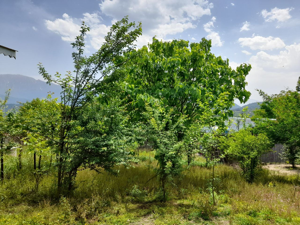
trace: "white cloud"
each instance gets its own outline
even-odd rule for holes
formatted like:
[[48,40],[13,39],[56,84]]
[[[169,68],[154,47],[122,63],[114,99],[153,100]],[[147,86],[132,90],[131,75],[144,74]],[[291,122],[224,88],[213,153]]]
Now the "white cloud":
[[214,23],[215,22],[211,21],[209,22],[205,24],[204,23],[204,27],[203,25],[205,31],[208,32],[212,32],[212,28],[214,27]]
[[267,37],[258,36],[254,36],[250,38],[239,38],[238,40],[240,44],[242,47],[246,46],[253,50],[269,50],[280,49],[284,47],[285,47],[285,45],[283,41],[279,38],[275,38],[271,36]]
[[230,4],[233,6],[236,4],[232,3]]
[[229,61],[229,64],[232,69],[236,70],[236,69],[240,64],[237,63],[233,61]]
[[251,57],[250,62],[251,63],[256,65],[260,67],[261,68],[266,69],[270,71],[287,71],[291,72],[296,71],[300,71],[300,44],[294,44],[285,47],[285,50],[279,52],[281,53],[277,54],[269,54],[263,51],[258,52],[256,55]]
[[285,49],[276,54],[269,54],[263,51],[258,52],[258,53],[250,58],[249,62],[252,66],[250,73],[247,78],[249,85],[249,89],[254,95],[250,97],[255,99],[259,98],[257,93],[254,89],[261,89],[269,94],[274,93],[278,93],[282,90],[288,88],[294,89],[299,76],[300,66],[300,43],[296,44],[293,44],[285,47]]
[[196,40],[193,36],[191,39],[192,41],[196,41]]
[[220,36],[217,32],[213,31],[214,25],[215,20],[216,22],[216,18],[214,17],[212,17],[211,21],[210,21],[207,23],[203,25],[204,29],[208,34],[206,37],[207,39],[211,39],[212,43],[212,46],[216,46],[219,47],[223,45],[223,41],[222,43]]
[[251,53],[245,50],[244,50],[241,52],[247,55],[251,55]]
[[[99,5],[102,14],[111,17],[111,22],[112,24],[121,19],[128,14],[130,21],[142,22],[143,30],[143,35],[136,40],[139,47],[150,42],[155,35],[158,39],[168,40],[168,35],[173,35],[184,32],[188,29],[192,29],[196,28],[196,22],[203,16],[211,14],[211,9],[214,5],[207,0],[188,0],[184,1],[180,0],[167,0],[163,1],[159,0],[150,0],[146,1],[142,0],[104,0]],[[63,41],[73,41],[78,34],[81,21],[83,19],[91,27],[91,31],[87,34],[91,37],[91,46],[97,49],[103,41],[103,39],[109,30],[109,26],[103,24],[99,13],[90,14],[85,12],[82,19],[72,18],[68,15],[64,14],[62,19],[46,20],[46,28],[62,36]]]
[[289,20],[291,18],[290,11],[294,9],[292,8],[290,8],[280,9],[276,7],[269,12],[266,10],[262,10],[261,14],[267,23],[268,22],[273,22],[271,21],[277,20],[279,22],[283,22]]
[[246,21],[243,23],[243,25],[240,30],[240,32],[245,31],[249,31],[250,29],[249,30],[250,23]]
[[79,25],[73,21],[73,19],[66,13],[62,15],[63,19],[57,19],[53,21],[47,20],[45,22],[47,29],[56,33],[62,36],[62,40],[67,41],[74,41],[75,37],[79,34],[80,25]]
[[143,28],[143,37],[140,37],[138,41],[138,45],[142,44],[143,45],[151,41],[153,36],[156,36],[157,38],[166,40],[167,36],[177,34],[183,32],[188,29],[192,29],[197,26],[193,24],[204,15],[211,15],[211,9],[214,5],[207,0],[188,0],[184,1],[180,0],[150,0],[146,1],[142,0],[104,0],[100,5],[101,12],[107,16],[111,17],[113,21],[119,20],[125,16],[123,15],[128,15],[130,20],[135,21],[141,21]]
[[32,29],[35,31],[39,30],[34,26],[32,26]]
[[221,47],[223,44],[223,42],[222,42],[220,37],[218,33],[216,32],[212,32],[208,34],[207,37],[207,38],[212,40],[212,46],[214,46]]
[[101,23],[101,18],[99,14],[95,13],[94,14],[84,13],[82,19],[72,19],[69,15],[65,13],[62,19],[55,19],[54,21],[46,20],[45,23],[47,29],[52,31],[60,35],[61,35],[62,40],[70,42],[74,41],[76,36],[79,35],[80,25],[83,20],[90,28],[90,32],[87,33],[87,36],[90,40],[90,45],[95,49],[99,49],[104,41],[105,35],[109,32],[109,27]]

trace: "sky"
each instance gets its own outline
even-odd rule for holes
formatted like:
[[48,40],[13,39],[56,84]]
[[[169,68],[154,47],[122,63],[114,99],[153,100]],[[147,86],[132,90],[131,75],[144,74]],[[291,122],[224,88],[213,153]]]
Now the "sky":
[[63,74],[74,69],[71,56],[72,48],[70,44],[79,32],[80,26],[83,20],[91,29],[87,37],[86,54],[90,55],[99,49],[111,25],[125,16],[129,16],[129,21],[142,22],[143,34],[137,41],[137,46],[140,47],[150,42],[154,36],[162,40],[183,39],[192,42],[200,42],[203,37],[212,40],[212,52],[217,56],[229,59],[232,69],[243,63],[248,63],[252,65],[252,69],[247,78],[248,85],[247,90],[251,91],[251,101],[262,101],[256,89],[260,89],[269,94],[275,94],[287,88],[294,90],[300,73],[300,0],[183,0],[65,0],[0,0],[0,44],[18,51],[16,60],[11,58],[0,55],[0,74],[19,74],[28,76],[38,79],[43,79],[38,73],[37,65],[40,61],[51,75],[57,72]]

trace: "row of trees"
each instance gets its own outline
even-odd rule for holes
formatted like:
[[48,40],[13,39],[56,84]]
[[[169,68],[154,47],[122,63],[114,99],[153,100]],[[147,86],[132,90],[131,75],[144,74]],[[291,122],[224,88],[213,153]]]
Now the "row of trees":
[[[67,194],[74,190],[77,172],[80,167],[90,168],[97,171],[106,170],[114,173],[114,166],[122,164],[126,165],[134,159],[134,149],[148,141],[155,150],[155,157],[158,163],[157,173],[165,199],[167,181],[182,172],[183,156],[187,154],[188,164],[192,161],[194,153],[199,152],[200,144],[207,159],[216,163],[215,151],[220,151],[239,160],[244,173],[249,181],[253,181],[255,168],[258,164],[259,156],[269,148],[270,143],[265,134],[254,135],[253,131],[244,131],[225,137],[224,133],[226,129],[225,122],[232,114],[231,108],[235,98],[245,103],[251,94],[246,89],[246,77],[251,69],[251,65],[243,64],[233,70],[229,65],[229,61],[211,54],[211,41],[204,39],[197,44],[182,40],[174,40],[166,43],[153,38],[152,43],[137,50],[134,44],[142,32],[141,24],[129,23],[127,17],[113,25],[102,46],[96,53],[88,57],[84,56],[85,36],[90,29],[83,23],[79,34],[72,46],[76,51],[72,54],[75,70],[63,76],[57,72],[54,76],[49,75],[43,65],[39,63],[39,72],[49,84],[54,83],[60,85],[62,89],[60,102],[50,96],[42,101],[38,99],[23,104],[19,111],[1,117],[10,128],[0,134],[2,138],[9,134],[11,138],[20,145],[27,145],[27,150],[33,152],[34,169],[42,173],[43,166],[41,166],[43,157],[51,158],[46,168],[54,167],[57,175],[57,195]],[[21,167],[22,147],[19,151],[19,170]],[[213,127],[218,127],[217,131],[206,132]]]

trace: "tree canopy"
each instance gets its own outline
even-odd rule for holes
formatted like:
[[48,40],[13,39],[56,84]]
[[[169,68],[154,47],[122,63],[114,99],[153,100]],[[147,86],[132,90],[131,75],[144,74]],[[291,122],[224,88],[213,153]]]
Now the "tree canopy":
[[211,51],[211,41],[203,38],[200,43],[192,43],[182,40],[175,40],[168,42],[160,41],[153,37],[152,43],[137,50],[131,52],[126,56],[132,58],[125,68],[126,76],[124,86],[124,95],[131,104],[129,109],[133,110],[136,109],[136,119],[140,118],[142,112],[145,111],[145,104],[154,98],[159,99],[163,107],[173,110],[173,114],[178,118],[182,115],[187,115],[186,125],[199,119],[201,115],[205,114],[208,108],[213,111],[213,114],[225,119],[232,115],[231,109],[234,99],[238,99],[242,102],[246,102],[250,96],[250,92],[246,90],[247,83],[245,79],[251,69],[251,65],[242,64],[235,70],[229,66],[229,60],[223,60],[220,56],[216,57]]

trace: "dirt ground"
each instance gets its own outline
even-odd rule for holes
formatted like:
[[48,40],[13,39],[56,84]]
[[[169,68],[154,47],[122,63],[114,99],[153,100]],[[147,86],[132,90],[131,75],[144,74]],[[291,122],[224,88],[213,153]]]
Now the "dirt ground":
[[290,164],[267,164],[269,165],[264,165],[263,168],[267,169],[276,173],[282,174],[285,175],[295,175],[299,174],[300,177],[300,166],[297,166],[296,170],[295,168],[294,170]]

